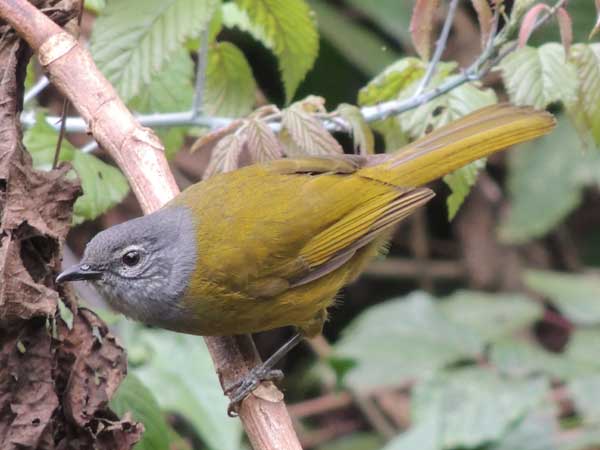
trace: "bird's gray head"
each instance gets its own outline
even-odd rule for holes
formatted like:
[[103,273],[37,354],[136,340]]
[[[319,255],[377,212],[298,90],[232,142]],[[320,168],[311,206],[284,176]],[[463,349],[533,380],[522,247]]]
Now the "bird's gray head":
[[167,207],[156,212],[112,227],[98,234],[88,243],[81,263],[64,271],[57,277],[57,282],[84,280],[92,281],[115,309],[133,318],[147,323],[159,325],[163,322],[174,319],[173,315],[180,312],[180,300],[187,286],[196,264],[196,241],[192,216],[190,211],[183,207]]

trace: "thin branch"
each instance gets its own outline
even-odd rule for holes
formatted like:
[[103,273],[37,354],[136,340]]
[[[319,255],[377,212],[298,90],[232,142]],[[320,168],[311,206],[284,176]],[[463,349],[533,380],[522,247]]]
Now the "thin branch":
[[207,23],[207,27],[202,34],[201,38],[200,48],[198,54],[196,77],[195,92],[192,109],[192,119],[195,119],[202,114],[202,112],[204,101],[204,88],[206,76],[206,72],[208,49],[209,27]]
[[50,83],[49,79],[45,75],[36,82],[32,88],[25,92],[24,97],[23,103],[26,104],[38,96]]
[[447,40],[453,23],[458,4],[458,0],[451,0],[449,6],[448,12],[440,35],[437,41],[433,57],[430,61],[425,74],[415,92],[414,96],[417,97],[424,91],[435,74],[437,65],[441,59],[442,54],[446,47]]

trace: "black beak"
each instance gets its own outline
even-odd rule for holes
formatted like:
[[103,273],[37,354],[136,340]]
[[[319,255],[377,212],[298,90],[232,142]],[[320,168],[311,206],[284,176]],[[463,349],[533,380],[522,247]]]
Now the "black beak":
[[83,280],[99,280],[102,276],[102,271],[93,270],[88,264],[82,264],[80,265],[76,265],[69,268],[60,273],[56,279],[56,283],[60,283],[65,282]]

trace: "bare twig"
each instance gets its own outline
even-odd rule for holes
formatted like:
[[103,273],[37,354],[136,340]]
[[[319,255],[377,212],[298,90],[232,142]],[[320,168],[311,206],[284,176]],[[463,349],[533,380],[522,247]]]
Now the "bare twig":
[[202,114],[204,99],[204,88],[206,76],[206,72],[208,49],[209,27],[207,23],[207,27],[203,32],[201,37],[200,48],[198,52],[198,56],[196,76],[195,91],[194,99],[192,109],[192,118],[194,119]]
[[[53,84],[69,99],[89,125],[89,129],[96,140],[114,159],[126,176],[145,213],[157,210],[179,192],[164,155],[164,148],[152,131],[139,125],[118,96],[115,90],[96,67],[88,51],[78,44],[76,40],[45,16],[26,0],[3,0],[0,4],[0,17],[11,25],[35,52]],[[243,401],[239,414],[254,449],[301,449],[300,445],[279,391],[271,384],[265,384]],[[228,387],[261,361],[249,336],[230,337],[206,337],[205,341],[215,364],[222,386]]]
[[418,97],[428,85],[434,75],[438,64],[441,59],[442,54],[446,47],[447,40],[453,23],[458,4],[458,0],[450,0],[449,8],[446,16],[442,30],[436,44],[434,54],[428,65],[425,75],[421,80],[414,94],[415,97]]
[[32,88],[25,92],[24,96],[23,103],[26,104],[38,96],[50,83],[50,82],[46,76],[42,76],[32,87]]

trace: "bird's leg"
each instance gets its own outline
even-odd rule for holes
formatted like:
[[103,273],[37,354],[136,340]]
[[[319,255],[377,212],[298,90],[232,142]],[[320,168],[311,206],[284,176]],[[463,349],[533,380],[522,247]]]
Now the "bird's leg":
[[242,401],[248,395],[263,381],[269,381],[280,380],[283,376],[282,370],[274,370],[273,367],[291,350],[303,339],[303,335],[297,332],[293,337],[286,342],[265,361],[252,369],[244,376],[227,389],[225,393],[229,396],[230,400],[228,411],[228,416],[235,416]]

